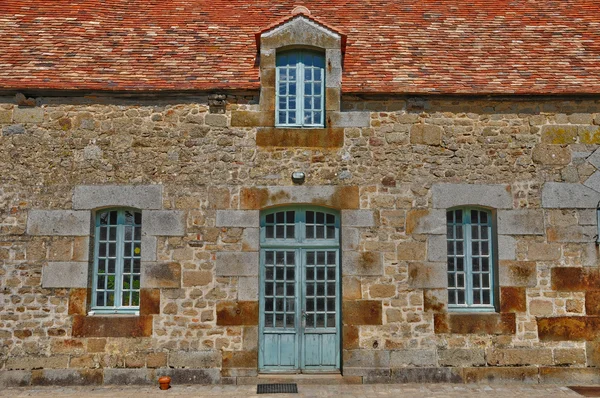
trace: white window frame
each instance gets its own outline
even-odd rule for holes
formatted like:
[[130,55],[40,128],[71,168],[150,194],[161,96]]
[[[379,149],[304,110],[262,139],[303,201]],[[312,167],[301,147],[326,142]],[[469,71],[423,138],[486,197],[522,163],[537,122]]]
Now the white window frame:
[[[276,65],[276,80],[275,87],[276,93],[275,100],[276,104],[275,117],[275,126],[280,127],[324,128],[325,115],[325,87],[326,83],[325,64],[325,54],[312,50],[299,49],[286,51],[277,54],[277,60],[282,56],[286,56],[292,54],[296,54],[297,58],[296,68],[296,92],[295,97],[296,109],[296,123],[288,123],[285,121],[280,121],[280,89],[281,80],[280,76],[283,66]],[[318,123],[304,123],[304,108],[306,73],[304,57],[309,54],[312,56],[317,55],[323,59],[323,68],[320,68],[321,72],[321,88],[320,93],[315,94],[321,97],[320,112],[320,119]],[[282,111],[290,111],[290,109],[281,110]]]

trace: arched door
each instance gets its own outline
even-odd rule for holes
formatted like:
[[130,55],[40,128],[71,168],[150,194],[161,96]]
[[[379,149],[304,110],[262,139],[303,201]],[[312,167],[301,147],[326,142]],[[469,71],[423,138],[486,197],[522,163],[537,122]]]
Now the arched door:
[[340,253],[339,249],[340,235],[339,214],[333,210],[314,207],[292,207],[267,210],[261,215],[260,292],[260,317],[259,366],[262,371],[269,372],[333,371],[340,369]]

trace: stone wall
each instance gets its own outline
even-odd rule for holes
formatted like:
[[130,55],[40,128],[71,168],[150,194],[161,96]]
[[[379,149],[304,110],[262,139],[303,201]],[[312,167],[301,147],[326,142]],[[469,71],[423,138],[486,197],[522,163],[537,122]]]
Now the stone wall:
[[[225,114],[209,113],[208,96],[129,98],[99,96],[38,98],[36,107],[16,106],[12,97],[0,97],[0,303],[0,385],[152,383],[161,374],[171,374],[177,383],[249,383],[257,381],[259,211],[276,205],[310,203],[342,210],[343,333],[342,371],[347,382],[496,381],[600,383],[600,277],[598,261],[596,209],[600,200],[600,102],[590,99],[375,98],[343,97],[335,128],[319,130],[320,139],[294,139],[296,131],[267,128],[255,116],[262,113],[255,93],[228,94]],[[142,296],[139,317],[89,316],[91,221],[95,210],[109,206],[132,206],[142,210],[144,220]],[[496,221],[499,305],[496,313],[456,313],[447,310],[445,209],[464,205],[477,205],[492,209]],[[293,170],[307,173],[304,186],[294,186],[290,177]]]

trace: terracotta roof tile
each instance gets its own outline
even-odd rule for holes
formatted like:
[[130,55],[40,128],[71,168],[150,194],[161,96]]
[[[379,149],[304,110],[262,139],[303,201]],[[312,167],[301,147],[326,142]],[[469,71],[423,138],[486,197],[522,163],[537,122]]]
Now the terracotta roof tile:
[[347,35],[343,77],[343,92],[373,92],[472,94],[600,94],[600,3],[596,0],[484,0],[396,0],[392,1],[278,0],[241,1],[237,0],[118,0],[88,1],[82,0],[22,1],[0,0],[0,89],[188,90],[255,89],[259,86],[258,70],[255,64],[256,50],[254,34],[289,16],[296,5],[305,5],[311,12],[311,17]]

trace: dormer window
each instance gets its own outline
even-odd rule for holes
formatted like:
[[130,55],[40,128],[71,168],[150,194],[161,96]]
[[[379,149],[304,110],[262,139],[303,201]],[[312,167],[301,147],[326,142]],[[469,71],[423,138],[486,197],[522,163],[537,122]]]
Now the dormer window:
[[276,125],[286,127],[324,127],[325,58],[322,53],[306,50],[296,50],[278,53],[276,61]]

